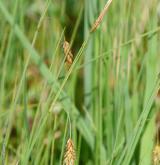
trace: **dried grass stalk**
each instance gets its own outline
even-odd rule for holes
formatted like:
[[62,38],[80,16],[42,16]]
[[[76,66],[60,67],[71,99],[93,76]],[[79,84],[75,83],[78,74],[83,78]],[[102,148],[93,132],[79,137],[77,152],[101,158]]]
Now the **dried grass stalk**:
[[90,31],[90,32],[94,32],[98,27],[102,21],[103,18],[107,11],[109,7],[112,2],[112,0],[108,0],[104,8],[101,12],[99,16],[93,25]]
[[63,44],[63,47],[64,53],[66,57],[66,63],[70,65],[73,63],[73,55],[71,51],[71,48],[69,42],[68,42],[65,40]]
[[64,161],[63,164],[66,165],[74,165],[75,163],[75,159],[76,157],[74,147],[73,141],[70,139],[67,141],[66,150],[66,152],[64,157]]

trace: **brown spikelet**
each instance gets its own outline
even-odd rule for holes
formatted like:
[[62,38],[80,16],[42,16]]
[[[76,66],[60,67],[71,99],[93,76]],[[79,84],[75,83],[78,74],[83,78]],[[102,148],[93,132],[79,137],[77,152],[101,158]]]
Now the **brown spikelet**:
[[112,0],[108,0],[105,6],[101,12],[99,16],[93,25],[90,31],[90,32],[94,32],[98,27],[102,21],[103,18],[109,7],[112,2]]
[[63,164],[66,165],[74,165],[75,163],[75,159],[76,157],[74,148],[73,141],[70,139],[68,139],[66,147],[66,154],[65,152],[64,160]]
[[69,66],[70,65],[73,63],[73,55],[71,51],[70,44],[65,40],[63,44],[63,47],[64,53],[66,57],[66,62]]
[[160,163],[160,146],[158,145],[156,145],[153,151],[153,165],[159,165]]

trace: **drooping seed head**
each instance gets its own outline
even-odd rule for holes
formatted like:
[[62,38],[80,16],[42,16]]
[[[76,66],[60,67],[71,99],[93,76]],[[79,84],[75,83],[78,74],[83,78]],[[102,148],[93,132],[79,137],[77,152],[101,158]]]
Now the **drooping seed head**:
[[66,146],[66,152],[64,156],[64,160],[63,164],[66,165],[74,165],[75,163],[76,156],[74,148],[74,145],[72,139],[68,139]]
[[63,44],[63,48],[66,59],[67,64],[71,65],[73,62],[73,55],[71,51],[71,48],[69,42],[68,42],[65,40]]

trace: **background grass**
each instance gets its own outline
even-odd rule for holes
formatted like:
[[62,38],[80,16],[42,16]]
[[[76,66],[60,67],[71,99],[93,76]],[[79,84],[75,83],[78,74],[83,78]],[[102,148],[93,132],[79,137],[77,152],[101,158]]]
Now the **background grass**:
[[[65,144],[71,134],[76,150],[76,164],[97,165],[113,164],[118,165],[134,165],[141,164],[150,165],[152,161],[152,152],[155,141],[155,132],[156,128],[154,122],[156,114],[160,109],[160,99],[157,93],[159,89],[160,79],[158,75],[160,70],[160,28],[158,22],[160,22],[158,15],[158,0],[140,0],[130,1],[126,0],[120,1],[113,0],[113,1],[102,23],[95,33],[89,33],[91,27],[108,0],[86,0],[82,1],[70,0],[33,0],[0,0],[0,21],[1,25],[0,32],[0,137],[1,155],[0,160],[2,164],[62,164],[65,150]],[[62,44],[65,37],[70,42],[74,56],[74,61],[70,68],[65,63]]]

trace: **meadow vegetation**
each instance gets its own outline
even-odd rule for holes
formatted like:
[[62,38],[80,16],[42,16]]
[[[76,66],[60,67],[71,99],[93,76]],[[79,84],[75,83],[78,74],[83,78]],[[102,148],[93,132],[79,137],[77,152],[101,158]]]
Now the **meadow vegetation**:
[[[0,0],[0,114],[0,164],[5,165],[59,165],[57,164],[75,165],[158,165],[160,161],[160,115],[157,115],[160,109],[160,0],[108,0],[111,4],[105,7],[108,9],[103,13],[107,0]],[[102,19],[94,24],[98,17]]]

